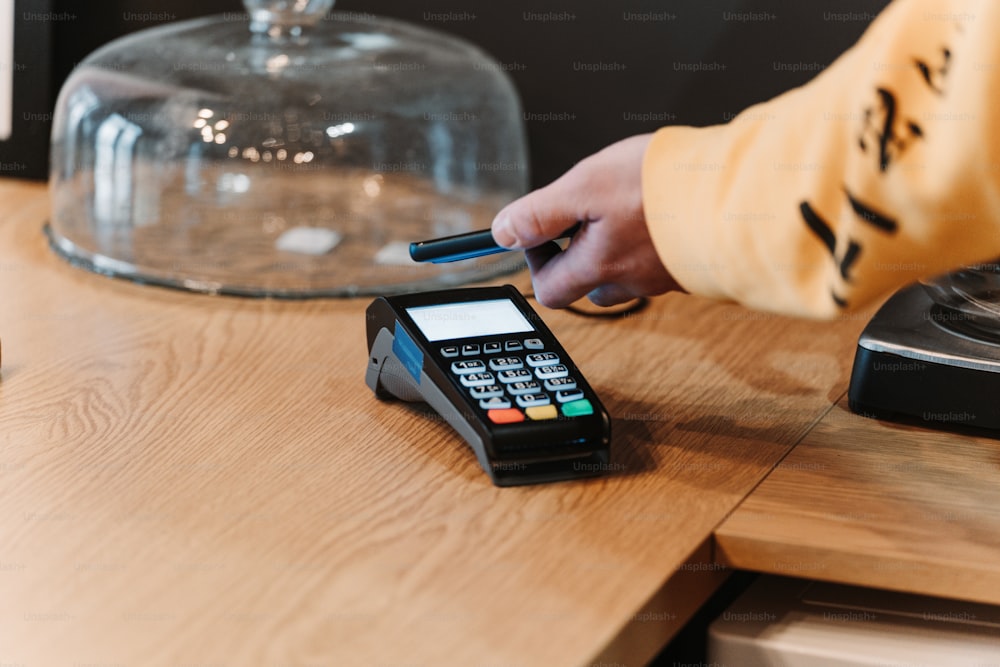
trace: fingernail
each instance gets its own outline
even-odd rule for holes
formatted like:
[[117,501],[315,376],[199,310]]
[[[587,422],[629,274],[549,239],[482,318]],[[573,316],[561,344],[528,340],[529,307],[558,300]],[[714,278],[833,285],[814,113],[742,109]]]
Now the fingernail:
[[517,239],[514,233],[513,226],[509,216],[501,214],[493,223],[491,230],[495,241],[500,245],[504,247],[514,247],[517,243]]

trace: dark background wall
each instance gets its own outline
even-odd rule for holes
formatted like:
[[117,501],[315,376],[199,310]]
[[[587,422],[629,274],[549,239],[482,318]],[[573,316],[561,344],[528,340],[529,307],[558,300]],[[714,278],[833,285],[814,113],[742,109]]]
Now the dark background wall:
[[459,0],[342,0],[337,7],[398,16],[468,37],[506,65],[520,92],[527,119],[535,186],[550,181],[575,162],[615,140],[670,124],[708,125],[724,122],[746,107],[805,82],[857,40],[873,16],[888,3],[884,0],[587,0],[575,2],[544,0],[478,3]]
[[[340,0],[334,9],[396,17],[468,38],[494,56],[512,77],[522,97],[532,156],[532,182],[537,186],[550,181],[576,161],[615,140],[667,124],[706,125],[725,122],[742,109],[807,81],[851,45],[889,0],[841,0],[822,2],[793,0],[607,0],[494,2],[461,0]],[[86,4],[73,0],[52,0],[52,77],[54,89],[87,53],[119,35],[162,23],[213,13],[241,11],[241,0],[115,0]]]

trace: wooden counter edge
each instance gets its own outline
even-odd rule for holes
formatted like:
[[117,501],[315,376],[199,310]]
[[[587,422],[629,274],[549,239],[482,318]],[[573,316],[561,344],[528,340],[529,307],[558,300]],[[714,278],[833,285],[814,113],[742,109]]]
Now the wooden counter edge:
[[719,565],[713,557],[713,542],[710,536],[697,547],[683,564],[670,574],[660,587],[634,615],[616,632],[614,637],[595,658],[586,664],[608,664],[647,665],[711,597],[729,577],[732,572],[727,568]]

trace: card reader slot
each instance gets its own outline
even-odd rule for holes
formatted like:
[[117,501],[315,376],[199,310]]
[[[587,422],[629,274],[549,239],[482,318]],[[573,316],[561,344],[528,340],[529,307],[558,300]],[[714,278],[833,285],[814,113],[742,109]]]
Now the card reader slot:
[[500,443],[494,443],[494,449],[497,456],[502,456],[506,453],[513,452],[528,452],[532,451],[539,452],[564,453],[568,451],[590,451],[598,447],[600,443],[589,442],[584,439],[573,439],[575,440],[555,441],[548,440],[543,443],[536,442],[515,441]]
[[584,456],[545,460],[494,460],[490,466],[494,482],[499,486],[512,486],[521,484],[582,478],[606,474],[610,468],[605,454],[597,451]]

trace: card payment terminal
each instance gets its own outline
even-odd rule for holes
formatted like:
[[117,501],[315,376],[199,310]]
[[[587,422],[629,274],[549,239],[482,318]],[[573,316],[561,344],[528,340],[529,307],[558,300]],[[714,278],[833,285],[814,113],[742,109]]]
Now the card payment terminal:
[[481,466],[497,486],[509,486],[596,476],[608,470],[611,420],[593,390],[548,328],[513,285],[469,288],[380,297],[367,308],[367,338],[369,353],[366,382],[379,398],[427,402],[470,444]]

